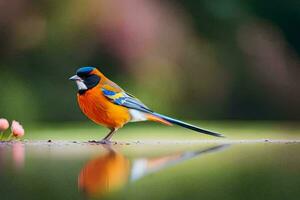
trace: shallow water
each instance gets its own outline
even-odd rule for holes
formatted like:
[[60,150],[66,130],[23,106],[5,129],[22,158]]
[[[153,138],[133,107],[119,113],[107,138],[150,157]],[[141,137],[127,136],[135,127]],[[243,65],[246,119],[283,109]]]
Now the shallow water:
[[108,146],[84,143],[62,142],[30,142],[24,143],[17,142],[13,143],[0,143],[0,200],[17,199],[127,199],[173,199],[273,199],[299,199],[300,191],[300,160],[299,156],[300,144],[296,142],[292,143],[287,142],[277,143],[264,142],[242,143],[210,142],[189,144],[185,143],[161,144],[131,144],[124,143]]

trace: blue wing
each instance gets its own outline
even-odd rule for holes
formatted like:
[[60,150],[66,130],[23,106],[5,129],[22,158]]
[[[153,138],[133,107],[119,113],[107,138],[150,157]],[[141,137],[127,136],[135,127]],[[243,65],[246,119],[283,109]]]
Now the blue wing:
[[103,95],[109,99],[112,102],[117,105],[123,106],[128,108],[137,110],[148,113],[153,113],[153,111],[151,110],[139,100],[132,95],[129,94],[123,91],[119,92],[112,91],[104,88],[101,88]]
[[182,127],[190,129],[197,132],[206,134],[218,137],[225,137],[221,134],[217,133],[195,126],[173,118],[156,113],[151,110],[146,106],[139,100],[133,96],[127,93],[122,90],[119,90],[118,92],[103,88],[101,88],[104,96],[105,96],[112,102],[117,105],[118,105],[132,109],[133,109],[146,113],[150,113],[155,116],[165,120],[170,123],[178,125]]

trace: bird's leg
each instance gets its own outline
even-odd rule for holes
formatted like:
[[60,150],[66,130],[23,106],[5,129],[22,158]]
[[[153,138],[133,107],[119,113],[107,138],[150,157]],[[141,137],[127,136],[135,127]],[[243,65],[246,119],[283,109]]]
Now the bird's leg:
[[110,139],[111,139],[114,134],[115,132],[116,134],[117,129],[116,128],[112,128],[108,135],[100,141],[100,143],[107,144],[111,143]]

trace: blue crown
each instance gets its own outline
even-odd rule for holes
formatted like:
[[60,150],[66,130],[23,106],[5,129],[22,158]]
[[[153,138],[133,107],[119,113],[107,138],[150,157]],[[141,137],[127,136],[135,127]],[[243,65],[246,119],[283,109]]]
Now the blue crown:
[[78,69],[76,73],[78,76],[82,76],[87,75],[95,69],[95,67],[88,66],[86,67],[82,67]]

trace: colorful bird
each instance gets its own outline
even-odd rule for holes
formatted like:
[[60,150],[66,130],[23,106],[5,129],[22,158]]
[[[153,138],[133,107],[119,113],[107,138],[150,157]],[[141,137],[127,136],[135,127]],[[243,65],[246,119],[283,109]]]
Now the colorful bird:
[[134,96],[124,91],[123,89],[103,75],[99,70],[94,67],[82,67],[77,70],[76,74],[69,79],[75,81],[78,88],[77,98],[79,106],[82,111],[86,116],[97,124],[104,126],[110,129],[110,131],[108,135],[99,142],[104,143],[110,143],[110,140],[115,132],[129,122],[150,121],[158,122],[170,126],[174,124],[197,132],[219,137],[223,137],[223,135],[207,130],[198,127],[184,122],[155,112],[150,109]]

